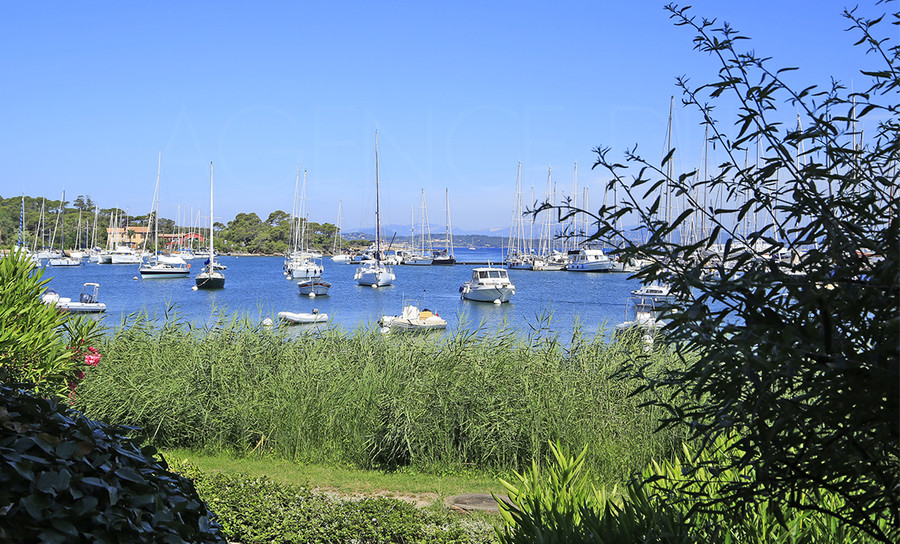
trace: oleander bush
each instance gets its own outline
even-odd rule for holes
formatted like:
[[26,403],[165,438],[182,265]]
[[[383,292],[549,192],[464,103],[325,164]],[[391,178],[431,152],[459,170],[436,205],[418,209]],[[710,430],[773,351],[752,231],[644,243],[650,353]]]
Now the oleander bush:
[[41,297],[49,280],[43,278],[43,270],[36,268],[24,252],[14,251],[0,259],[0,384],[22,384],[44,394],[62,397],[73,395],[77,384],[88,370],[99,362],[99,354],[92,344],[98,341],[102,330],[99,322],[80,316],[68,315],[42,302]]
[[0,385],[0,542],[56,542],[139,543],[224,542],[219,525],[188,479],[168,471],[166,463],[152,446],[144,446],[128,436],[132,429],[110,425],[84,417],[65,402],[41,397],[28,391]]

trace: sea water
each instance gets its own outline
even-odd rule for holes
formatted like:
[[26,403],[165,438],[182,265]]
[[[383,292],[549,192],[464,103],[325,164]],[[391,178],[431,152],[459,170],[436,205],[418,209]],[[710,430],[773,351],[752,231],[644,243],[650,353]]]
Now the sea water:
[[[526,335],[536,330],[569,336],[576,327],[588,335],[626,321],[626,305],[632,291],[641,285],[628,274],[509,270],[509,275],[517,290],[509,303],[497,304],[462,300],[458,288],[472,276],[472,268],[485,265],[421,266],[393,266],[396,278],[391,286],[376,288],[359,286],[353,278],[358,265],[336,263],[325,257],[323,279],[333,284],[328,295],[312,298],[299,293],[296,280],[289,280],[283,275],[283,257],[221,256],[217,261],[227,266],[225,288],[213,291],[193,290],[195,276],[203,267],[203,259],[193,260],[191,274],[186,278],[141,279],[136,265],[104,265],[89,263],[79,267],[46,268],[43,275],[50,280],[48,286],[64,297],[77,298],[84,282],[100,283],[99,300],[108,306],[103,321],[109,326],[117,326],[126,315],[142,311],[160,320],[173,311],[181,318],[199,324],[209,323],[219,316],[240,315],[255,321],[270,318],[275,322],[279,311],[327,313],[331,324],[349,331],[357,327],[378,327],[377,322],[382,315],[400,315],[403,305],[411,303],[435,312],[448,321],[448,329],[464,328],[495,330],[503,325]],[[457,261],[500,264],[501,248],[468,249],[463,247],[455,250]]]

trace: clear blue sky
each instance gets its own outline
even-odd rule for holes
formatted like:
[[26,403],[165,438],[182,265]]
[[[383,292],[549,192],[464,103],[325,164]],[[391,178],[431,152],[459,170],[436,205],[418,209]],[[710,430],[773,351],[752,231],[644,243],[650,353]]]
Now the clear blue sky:
[[[648,156],[661,155],[670,95],[676,94],[675,76],[686,75],[696,82],[710,81],[718,69],[712,59],[693,50],[691,31],[673,25],[660,2],[552,2],[293,2],[177,1],[146,2],[4,2],[0,19],[0,196],[25,194],[50,197],[88,195],[103,207],[121,206],[134,214],[148,212],[153,194],[158,152],[162,153],[161,214],[175,218],[177,208],[208,208],[208,163],[215,162],[216,220],[226,222],[242,211],[257,213],[263,220],[276,208],[290,212],[297,164],[308,171],[310,220],[334,223],[342,199],[344,229],[372,227],[374,200],[374,134],[377,127],[384,222],[406,224],[424,186],[432,224],[442,223],[445,187],[449,188],[454,229],[479,232],[510,226],[518,161],[523,163],[523,185],[543,195],[549,165],[561,191],[571,192],[575,162],[580,186],[590,185],[592,205],[602,198],[600,173],[591,171],[595,146],[612,146],[617,153],[637,143]],[[840,14],[845,3],[829,0],[728,2],[700,0],[691,3],[693,14],[726,21],[753,40],[744,44],[781,66],[800,66],[791,76],[799,85],[827,84],[832,75],[850,85],[867,59]],[[693,113],[676,112],[676,140],[688,162],[699,161],[702,132]],[[859,9],[872,15],[885,9],[868,0]]]

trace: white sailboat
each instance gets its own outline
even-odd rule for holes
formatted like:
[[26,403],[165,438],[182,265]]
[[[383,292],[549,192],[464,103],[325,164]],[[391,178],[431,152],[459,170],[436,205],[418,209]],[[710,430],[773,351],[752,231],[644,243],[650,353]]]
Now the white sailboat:
[[308,235],[307,231],[308,221],[308,216],[305,212],[305,205],[307,181],[307,173],[304,169],[303,189],[301,194],[299,187],[299,164],[295,189],[294,204],[292,210],[291,224],[292,250],[285,259],[284,269],[286,276],[290,279],[300,279],[304,280],[321,277],[324,271],[322,264],[316,261],[314,255],[308,250]]
[[352,255],[343,253],[342,246],[341,228],[342,226],[342,201],[339,201],[339,205],[337,219],[335,234],[332,251],[333,255],[331,259],[334,262],[349,264],[352,260]]
[[224,275],[219,269],[215,261],[214,236],[213,191],[213,163],[210,161],[210,208],[209,231],[209,256],[203,271],[195,277],[195,287],[199,289],[220,289],[224,287],[225,279]]
[[[48,266],[55,267],[72,267],[84,264],[80,258],[76,258],[66,253],[64,249],[61,249],[61,252],[52,256],[48,262]],[[65,193],[63,190],[61,205],[61,212],[58,218],[62,223],[61,243],[59,247],[64,248],[65,244]],[[51,244],[51,253],[55,240],[55,231],[54,233],[53,241]]]
[[378,287],[391,285],[395,279],[395,275],[392,268],[385,265],[382,261],[380,214],[378,164],[377,131],[376,129],[375,140],[375,182],[376,196],[375,217],[376,223],[375,236],[376,238],[374,258],[366,262],[356,270],[354,277],[359,285],[366,286]]
[[521,197],[521,162],[518,166],[516,193],[516,200],[511,225],[509,242],[505,261],[508,268],[513,269],[531,270],[533,266],[532,262],[534,257],[530,247],[530,239],[526,239],[524,232],[523,211]]
[[142,279],[171,278],[188,277],[191,268],[181,257],[174,255],[161,255],[158,246],[159,211],[159,185],[161,161],[161,153],[160,151],[157,177],[154,195],[154,203],[152,207],[151,214],[154,225],[154,247],[153,254],[146,262],[142,262],[139,268],[139,273]]
[[415,246],[412,251],[403,256],[403,264],[407,265],[426,266],[431,265],[433,260],[432,253],[432,246],[430,232],[428,224],[427,210],[425,200],[424,189],[421,190],[421,206],[420,204],[421,215],[420,232],[418,242],[416,240],[414,222],[413,217],[413,233],[411,237],[411,243]]
[[445,248],[442,250],[434,250],[432,265],[452,265],[456,263],[453,247],[453,239],[449,207],[449,191],[445,187],[445,203],[446,219]]

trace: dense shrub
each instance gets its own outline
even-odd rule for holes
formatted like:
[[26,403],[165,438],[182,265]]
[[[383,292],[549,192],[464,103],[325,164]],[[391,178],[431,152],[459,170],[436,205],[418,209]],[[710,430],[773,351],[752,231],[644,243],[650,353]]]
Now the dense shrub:
[[265,542],[274,544],[352,542],[361,544],[376,543],[465,543],[494,542],[493,528],[486,524],[471,523],[464,518],[453,517],[447,512],[421,509],[397,499],[369,498],[354,500],[340,500],[301,487],[278,484],[266,478],[252,478],[240,475],[202,472],[187,462],[175,462],[172,467],[194,481],[200,494],[216,511],[223,526],[223,531],[229,539],[242,542]]
[[222,542],[220,528],[189,480],[168,471],[165,462],[151,446],[143,447],[126,435],[131,429],[109,425],[86,418],[63,403],[39,397],[29,392],[0,385],[0,541],[5,542],[184,542]]

